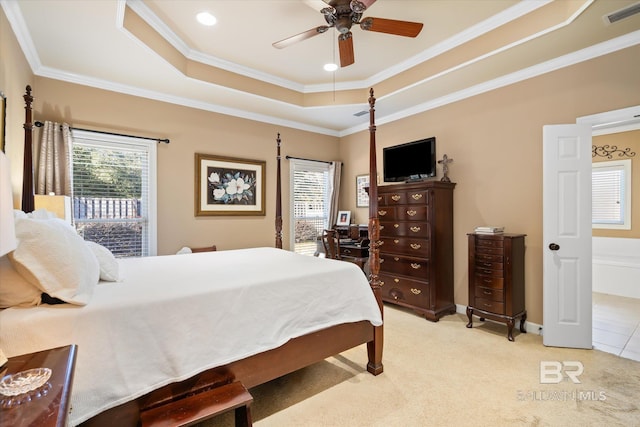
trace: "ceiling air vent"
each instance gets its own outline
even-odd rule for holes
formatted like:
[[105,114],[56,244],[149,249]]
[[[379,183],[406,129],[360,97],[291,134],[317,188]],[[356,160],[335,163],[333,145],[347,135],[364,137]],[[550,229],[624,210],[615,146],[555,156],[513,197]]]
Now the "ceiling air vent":
[[604,16],[603,18],[606,24],[611,24],[634,15],[640,13],[640,1],[627,7],[611,13]]

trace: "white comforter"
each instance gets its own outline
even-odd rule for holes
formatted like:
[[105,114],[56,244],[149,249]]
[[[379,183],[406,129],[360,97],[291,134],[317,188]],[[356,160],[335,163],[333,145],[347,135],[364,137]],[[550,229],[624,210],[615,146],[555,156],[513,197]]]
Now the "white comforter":
[[280,346],[292,338],[341,323],[369,320],[373,325],[382,325],[381,314],[363,272],[351,263],[304,256],[273,248],[248,249],[119,260],[121,282],[99,282],[90,303],[84,307],[65,305],[5,309],[0,314],[0,346],[10,356],[71,344],[79,345],[72,397],[71,425],[75,425],[105,410],[135,398],[166,384],[188,378],[204,370]]

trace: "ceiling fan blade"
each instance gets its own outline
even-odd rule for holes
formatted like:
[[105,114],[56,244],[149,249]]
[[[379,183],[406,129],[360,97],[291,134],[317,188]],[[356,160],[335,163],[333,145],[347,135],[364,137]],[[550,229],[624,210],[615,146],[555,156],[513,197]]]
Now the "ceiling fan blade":
[[280,49],[284,48],[299,42],[310,38],[325,32],[331,27],[324,25],[323,26],[319,26],[298,34],[284,39],[273,43],[273,47]]
[[415,37],[419,34],[423,27],[422,23],[395,20],[380,18],[367,17],[360,22],[360,25],[363,30],[378,32],[408,37]]
[[354,52],[352,34],[351,32],[348,32],[339,36],[338,40],[340,59],[340,63],[341,67],[345,67],[350,65],[354,63]]

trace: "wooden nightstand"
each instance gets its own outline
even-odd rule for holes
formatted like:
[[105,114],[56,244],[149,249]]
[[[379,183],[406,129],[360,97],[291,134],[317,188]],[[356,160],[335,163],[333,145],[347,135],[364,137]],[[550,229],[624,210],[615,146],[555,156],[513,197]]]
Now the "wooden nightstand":
[[70,409],[70,400],[77,350],[76,344],[63,347],[56,348],[9,358],[7,366],[1,376],[12,374],[30,369],[43,367],[50,368],[52,372],[50,380],[39,389],[48,388],[47,393],[15,406],[8,407],[8,397],[0,395],[0,426],[37,426],[41,427],[56,426],[62,427],[67,425],[67,419]]

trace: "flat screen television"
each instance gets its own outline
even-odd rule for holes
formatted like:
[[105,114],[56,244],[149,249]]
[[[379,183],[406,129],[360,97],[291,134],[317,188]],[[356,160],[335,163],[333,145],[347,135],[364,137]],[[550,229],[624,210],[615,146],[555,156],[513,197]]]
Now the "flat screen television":
[[389,147],[383,148],[383,176],[385,182],[400,182],[421,180],[436,176],[436,137],[430,137],[424,139]]

